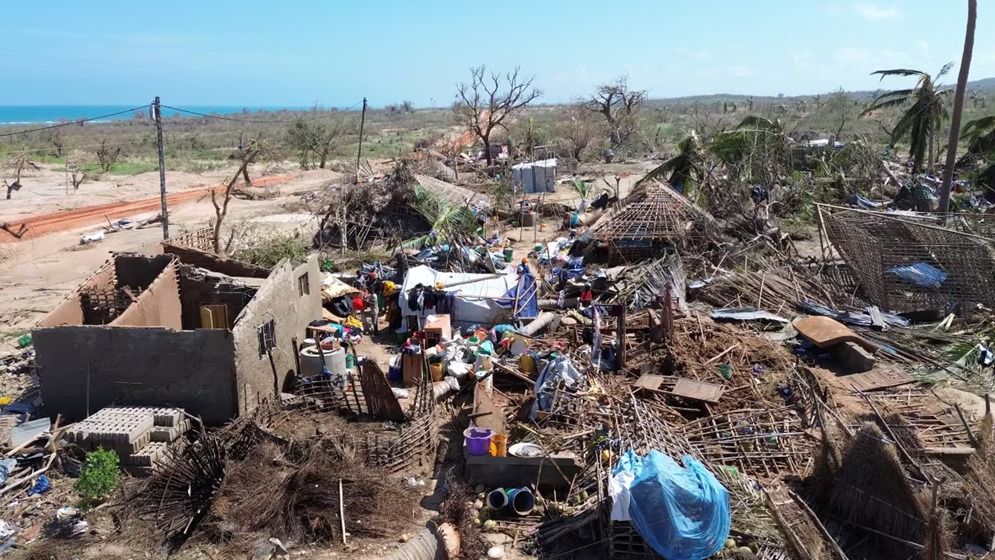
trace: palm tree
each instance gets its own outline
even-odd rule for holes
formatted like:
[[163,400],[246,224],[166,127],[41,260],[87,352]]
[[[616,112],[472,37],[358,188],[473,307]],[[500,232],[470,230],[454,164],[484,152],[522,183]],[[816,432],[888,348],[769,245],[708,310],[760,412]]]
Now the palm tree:
[[990,153],[995,153],[995,114],[970,121],[963,126],[961,132],[961,138],[967,141],[967,150],[964,158],[977,157],[982,157]]
[[891,140],[892,146],[908,135],[910,142],[910,156],[913,160],[913,173],[919,173],[928,150],[927,169],[932,170],[935,156],[935,134],[946,114],[943,99],[949,95],[950,90],[938,87],[936,81],[949,72],[953,63],[948,63],[934,76],[920,70],[904,69],[878,70],[871,75],[880,75],[882,79],[889,76],[917,76],[918,80],[915,88],[886,92],[876,97],[860,116],[864,116],[874,111],[893,106],[910,105],[891,132]]
[[692,129],[688,136],[678,144],[679,153],[651,171],[636,183],[637,187],[644,182],[662,177],[669,174],[668,182],[679,191],[686,195],[690,194],[703,180],[704,176],[705,153],[696,132]]
[[773,185],[789,164],[788,138],[782,122],[778,119],[769,119],[752,115],[744,118],[736,128],[718,133],[711,139],[708,148],[728,169],[732,177],[749,181],[760,181],[768,185]]
[[968,0],[968,15],[964,47],[955,94],[949,141],[947,149],[947,157],[940,194],[938,210],[945,213],[949,207],[950,198],[957,147],[960,124],[973,49],[977,12],[977,0]]

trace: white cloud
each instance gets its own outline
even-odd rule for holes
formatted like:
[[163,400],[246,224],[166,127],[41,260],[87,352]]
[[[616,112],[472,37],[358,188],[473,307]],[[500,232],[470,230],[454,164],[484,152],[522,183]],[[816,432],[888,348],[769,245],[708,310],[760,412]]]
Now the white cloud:
[[867,3],[859,3],[854,6],[856,13],[865,19],[875,21],[887,20],[896,18],[899,14],[899,10],[894,6],[884,6],[879,4]]

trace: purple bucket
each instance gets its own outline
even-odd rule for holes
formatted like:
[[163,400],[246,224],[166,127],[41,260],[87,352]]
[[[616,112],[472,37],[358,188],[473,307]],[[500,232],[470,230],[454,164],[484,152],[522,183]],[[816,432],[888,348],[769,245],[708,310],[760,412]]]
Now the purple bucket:
[[493,430],[486,428],[478,428],[470,427],[465,430],[463,434],[465,439],[468,454],[473,455],[487,455],[489,452],[490,441],[493,434]]

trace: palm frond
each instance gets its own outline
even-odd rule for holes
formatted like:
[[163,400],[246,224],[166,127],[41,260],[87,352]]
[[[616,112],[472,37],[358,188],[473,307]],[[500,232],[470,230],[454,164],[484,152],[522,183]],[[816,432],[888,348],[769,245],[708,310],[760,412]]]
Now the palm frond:
[[948,62],[938,71],[933,80],[937,80],[941,77],[947,74],[952,69],[954,62]]
[[893,76],[921,76],[925,74],[923,71],[911,69],[903,69],[899,69],[879,70],[871,73],[871,75],[880,75],[882,80],[884,77]]
[[762,117],[753,115],[749,115],[744,118],[737,127],[738,129],[751,128],[762,130],[776,132],[783,132],[783,124],[777,119],[772,120]]

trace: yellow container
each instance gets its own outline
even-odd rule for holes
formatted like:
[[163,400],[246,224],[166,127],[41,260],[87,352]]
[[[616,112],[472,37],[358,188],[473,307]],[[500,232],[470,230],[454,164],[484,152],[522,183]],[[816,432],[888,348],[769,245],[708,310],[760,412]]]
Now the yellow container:
[[491,455],[497,457],[507,457],[507,436],[502,434],[496,434],[492,437],[490,449]]
[[431,376],[433,382],[440,381],[444,380],[444,370],[442,362],[436,362],[434,363],[430,363],[429,367]]
[[531,374],[535,372],[536,368],[535,360],[533,358],[530,354],[522,354],[519,359],[519,368],[523,374]]

